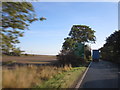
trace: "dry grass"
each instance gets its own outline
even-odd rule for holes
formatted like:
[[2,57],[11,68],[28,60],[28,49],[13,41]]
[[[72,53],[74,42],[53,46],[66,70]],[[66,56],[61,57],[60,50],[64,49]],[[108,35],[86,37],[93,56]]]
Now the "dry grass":
[[47,66],[42,66],[36,67],[38,66],[34,66],[30,65],[32,66],[17,67],[15,67],[17,68],[13,70],[9,70],[6,68],[3,69],[3,82],[2,84],[3,88],[31,88],[39,84],[39,85],[45,81],[51,78],[57,74],[61,73],[65,71],[71,70],[72,69],[71,65],[67,65],[63,67],[57,68],[59,67]]
[[36,55],[34,56],[2,56],[2,61],[5,61],[3,62],[8,61],[14,60],[17,61],[52,61],[56,60],[56,56],[52,56],[48,55],[50,56],[46,55]]
[[46,55],[35,55],[33,56],[2,56],[2,62],[6,63],[5,62],[7,63],[8,62],[14,62],[24,64],[46,64],[55,63],[57,61],[56,56]]

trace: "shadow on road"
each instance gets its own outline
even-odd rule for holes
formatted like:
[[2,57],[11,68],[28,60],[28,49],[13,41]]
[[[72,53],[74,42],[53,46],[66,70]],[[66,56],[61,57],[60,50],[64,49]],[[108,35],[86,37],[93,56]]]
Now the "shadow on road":
[[116,64],[106,61],[101,60],[98,62],[92,62],[92,63],[85,76],[80,86],[80,88],[117,88],[119,87],[120,89],[120,85],[117,84],[120,84],[120,76],[119,69],[120,71],[118,64]]
[[[118,79],[114,78],[116,79],[110,79],[98,80],[88,81],[83,84],[82,88],[118,88],[118,84],[114,83],[119,81],[115,81]],[[106,84],[103,83],[106,82]]]

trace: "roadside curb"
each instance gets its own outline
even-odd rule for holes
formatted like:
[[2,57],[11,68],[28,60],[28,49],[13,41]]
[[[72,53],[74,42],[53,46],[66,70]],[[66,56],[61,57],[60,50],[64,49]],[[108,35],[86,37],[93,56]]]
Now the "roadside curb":
[[84,73],[82,77],[79,81],[75,87],[75,88],[79,88],[86,74],[92,63],[92,60]]

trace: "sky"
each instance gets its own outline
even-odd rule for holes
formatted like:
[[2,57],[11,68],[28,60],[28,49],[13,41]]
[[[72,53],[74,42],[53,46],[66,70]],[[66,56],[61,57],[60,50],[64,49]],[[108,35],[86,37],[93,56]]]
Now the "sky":
[[73,25],[86,25],[95,30],[96,42],[95,44],[88,44],[90,45],[92,49],[98,49],[104,45],[106,38],[116,30],[118,29],[118,3],[116,2],[32,2],[34,8],[36,13],[37,17],[42,17],[42,16],[47,18],[47,20],[42,21],[38,21],[34,22],[29,26],[29,30],[26,30],[24,34],[24,37],[19,38],[19,39],[21,43],[17,45],[19,47],[27,53],[45,55],[57,55],[60,51],[62,47],[63,41],[64,43],[64,38],[68,37],[68,35]]

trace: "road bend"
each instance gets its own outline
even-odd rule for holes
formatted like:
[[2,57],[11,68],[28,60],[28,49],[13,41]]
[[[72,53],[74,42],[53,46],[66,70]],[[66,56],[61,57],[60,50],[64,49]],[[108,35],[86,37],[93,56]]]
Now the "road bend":
[[114,64],[113,63],[101,60],[98,62],[92,62],[92,63],[85,76],[79,88],[120,88],[120,80],[119,82],[120,78],[120,74],[118,65]]

